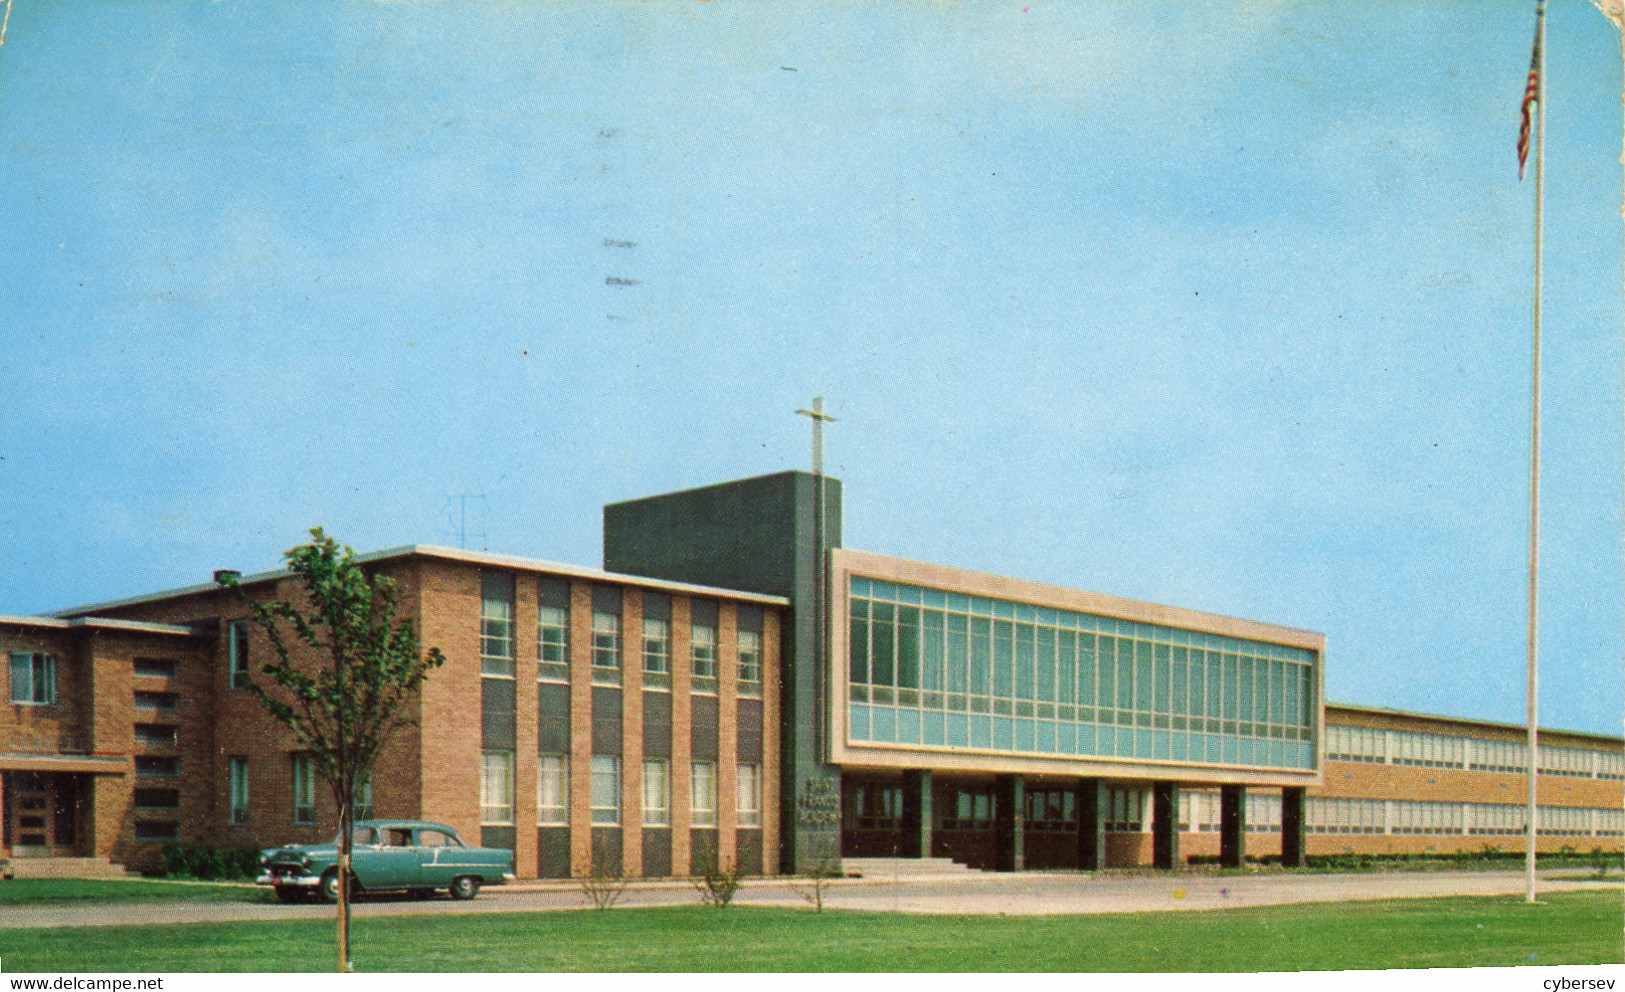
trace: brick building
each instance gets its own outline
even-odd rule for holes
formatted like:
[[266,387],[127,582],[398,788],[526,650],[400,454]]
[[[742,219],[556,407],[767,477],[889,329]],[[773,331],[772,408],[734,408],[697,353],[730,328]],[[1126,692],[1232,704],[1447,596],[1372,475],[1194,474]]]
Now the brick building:
[[[364,813],[445,821],[472,840],[513,848],[520,877],[581,875],[596,866],[634,876],[688,875],[714,864],[769,874],[840,856],[942,856],[993,869],[1177,863],[1191,856],[1279,855],[1290,864],[1306,853],[1439,851],[1522,846],[1524,731],[1519,727],[1324,703],[1321,634],[842,549],[839,481],[785,472],[605,507],[605,571],[418,545],[363,556],[368,566],[398,583],[402,612],[447,659],[414,702],[413,725],[391,740],[363,797]],[[311,763],[236,681],[270,650],[237,601],[210,583],[36,617],[0,617],[10,703],[0,709],[0,857],[80,855],[150,868],[168,844],[263,845],[330,838],[337,817]],[[1620,847],[1625,756],[1619,737],[1541,731],[1541,848]],[[243,579],[252,595],[291,597],[294,581],[278,571]]]

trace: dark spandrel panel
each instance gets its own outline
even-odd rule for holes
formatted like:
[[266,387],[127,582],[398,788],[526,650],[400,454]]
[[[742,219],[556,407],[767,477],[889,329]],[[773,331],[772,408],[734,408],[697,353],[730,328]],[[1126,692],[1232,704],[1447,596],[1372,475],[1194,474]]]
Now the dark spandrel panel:
[[538,685],[538,754],[568,754],[570,750],[570,708],[569,685],[542,683]]
[[717,868],[718,850],[718,835],[716,829],[702,828],[695,828],[690,831],[690,875],[700,876]]
[[719,622],[719,610],[718,603],[712,600],[696,599],[691,601],[691,623],[698,625],[716,627]]
[[594,612],[606,612],[619,615],[622,610],[622,591],[619,587],[599,586],[594,586],[592,598]]
[[659,878],[668,877],[672,874],[671,857],[671,831],[665,828],[644,828],[642,841],[643,856],[642,875],[647,878]]
[[646,590],[642,592],[642,614],[644,618],[662,620],[669,622],[671,618],[671,597],[664,593]]
[[592,750],[595,755],[618,755],[622,753],[622,702],[621,689],[596,687],[592,691]]
[[515,745],[515,683],[513,679],[493,678],[481,678],[481,696],[482,748],[486,750],[511,750]]
[[571,859],[570,829],[566,827],[547,827],[538,829],[538,876],[544,878],[568,878],[571,874]]
[[619,827],[592,828],[592,870],[615,877],[623,875],[622,852],[622,835]]
[[718,717],[719,709],[717,697],[712,696],[693,696],[691,716],[691,758],[696,761],[716,761],[718,757],[718,744],[719,728]]
[[760,764],[763,759],[763,705],[760,699],[740,699],[737,704],[737,735],[738,761],[743,764]]
[[644,692],[643,697],[643,751],[646,756],[652,758],[670,758],[672,753],[671,712],[671,694],[662,692]]
[[516,847],[516,828],[511,826],[482,826],[480,846],[491,848],[500,848],[512,850]]
[[736,831],[736,856],[739,873],[746,875],[763,875],[763,852],[761,831],[756,829]]
[[515,587],[514,578],[511,574],[502,572],[481,571],[480,576],[481,580],[482,598],[489,599],[497,599],[512,602],[514,598],[514,591]]
[[759,633],[763,632],[763,611],[761,607],[753,604],[739,604],[736,608],[738,629]]
[[561,578],[544,576],[538,578],[538,593],[540,605],[550,607],[569,610],[569,581]]

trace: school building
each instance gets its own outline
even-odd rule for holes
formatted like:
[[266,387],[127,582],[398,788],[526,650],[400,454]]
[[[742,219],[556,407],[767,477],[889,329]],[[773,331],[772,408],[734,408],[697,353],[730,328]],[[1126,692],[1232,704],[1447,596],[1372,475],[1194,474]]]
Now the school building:
[[[722,865],[753,874],[799,871],[847,857],[945,857],[990,870],[1179,864],[1191,856],[1273,855],[1292,865],[1311,853],[1448,851],[1523,844],[1525,734],[1521,727],[1325,702],[1326,639],[1317,633],[842,548],[840,481],[792,471],[606,506],[603,570],[417,544],[363,556],[369,568],[393,578],[424,643],[447,656],[412,705],[412,724],[392,738],[362,798],[363,814],[447,822],[472,842],[513,848],[520,877],[563,877],[601,870],[642,877],[682,876]],[[0,715],[0,858],[85,857],[151,869],[167,845],[266,846],[331,838],[338,818],[312,763],[241,685],[271,649],[235,597],[211,583],[31,617],[0,616],[9,697]],[[1540,731],[1540,847],[1619,848],[1625,831],[1625,747],[1619,737]],[[285,571],[243,577],[253,596],[286,597],[295,590]]]

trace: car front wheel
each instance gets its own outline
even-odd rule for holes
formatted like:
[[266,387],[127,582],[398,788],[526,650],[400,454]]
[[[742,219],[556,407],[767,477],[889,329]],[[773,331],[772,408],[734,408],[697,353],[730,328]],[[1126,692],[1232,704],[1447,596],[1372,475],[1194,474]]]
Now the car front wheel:
[[[322,899],[329,903],[337,903],[339,896],[339,888],[338,873],[336,868],[330,868],[322,877],[319,892]],[[360,889],[352,876],[349,896],[353,899]]]
[[459,900],[469,900],[474,898],[478,893],[480,886],[480,878],[473,876],[460,876],[452,882],[449,891],[451,898]]

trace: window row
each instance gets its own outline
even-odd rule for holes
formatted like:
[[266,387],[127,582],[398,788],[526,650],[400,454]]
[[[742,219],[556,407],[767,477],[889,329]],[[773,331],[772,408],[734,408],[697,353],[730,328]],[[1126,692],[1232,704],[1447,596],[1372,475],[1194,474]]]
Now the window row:
[[[513,676],[515,652],[513,578],[505,574],[482,573],[481,641],[482,671],[486,675]],[[542,577],[539,581],[537,644],[538,679],[548,681],[569,681],[570,599],[567,581]],[[590,630],[590,656],[593,682],[606,685],[620,685],[623,660],[621,598],[618,590],[594,586]],[[641,624],[641,669],[645,688],[669,687],[673,643],[670,596],[645,591]],[[689,657],[694,692],[715,693],[717,676],[719,619],[717,603],[696,599],[690,603]],[[740,696],[760,696],[762,640],[760,611],[740,606],[736,643],[736,671]]]
[[[1221,831],[1221,797],[1219,792],[1208,790],[1182,790],[1179,794],[1179,828],[1181,832],[1202,833],[1215,833]],[[1282,800],[1279,792],[1259,792],[1249,791],[1245,794],[1243,816],[1246,830],[1251,833],[1280,833],[1282,819]]]
[[1142,723],[1170,729],[1203,729],[1205,722],[1247,725],[1244,736],[1308,738],[1315,717],[1314,667],[1296,662],[1088,632],[853,598],[850,602],[848,661],[853,700],[880,704],[1121,723]]
[[[1338,725],[1326,726],[1326,758],[1339,761],[1465,769],[1522,775],[1527,769],[1527,745],[1523,742],[1430,734]],[[1625,753],[1540,745],[1540,773],[1546,775],[1611,779],[1625,779]]]
[[[482,753],[481,818],[483,825],[510,825],[514,823],[514,756],[512,751],[486,751]],[[568,826],[569,822],[569,756],[558,754],[537,757],[536,803],[538,825]],[[614,826],[622,823],[622,763],[618,756],[593,755],[590,764],[590,822],[596,826]],[[641,824],[645,826],[669,826],[671,822],[670,761],[649,758],[643,762]],[[717,768],[712,762],[691,762],[690,767],[690,824],[698,828],[717,825]],[[760,764],[737,765],[735,805],[736,825],[742,828],[760,827],[762,818],[762,785]]]
[[[307,753],[297,753],[291,756],[292,767],[293,823],[307,825],[316,823],[316,785],[320,769],[314,757]],[[232,758],[230,809],[233,823],[246,823],[248,812],[248,762],[246,758]],[[357,793],[354,797],[354,816],[356,820],[372,818],[373,814],[373,792],[371,782],[364,780],[358,784]],[[238,761],[242,763],[239,772]]]
[[[1396,834],[1518,836],[1525,833],[1527,807],[1513,804],[1491,804],[1310,797],[1306,804],[1306,831],[1318,833],[1353,834]],[[1561,807],[1539,806],[1539,834],[1565,836],[1620,836],[1625,827],[1625,811],[1615,808]]]

